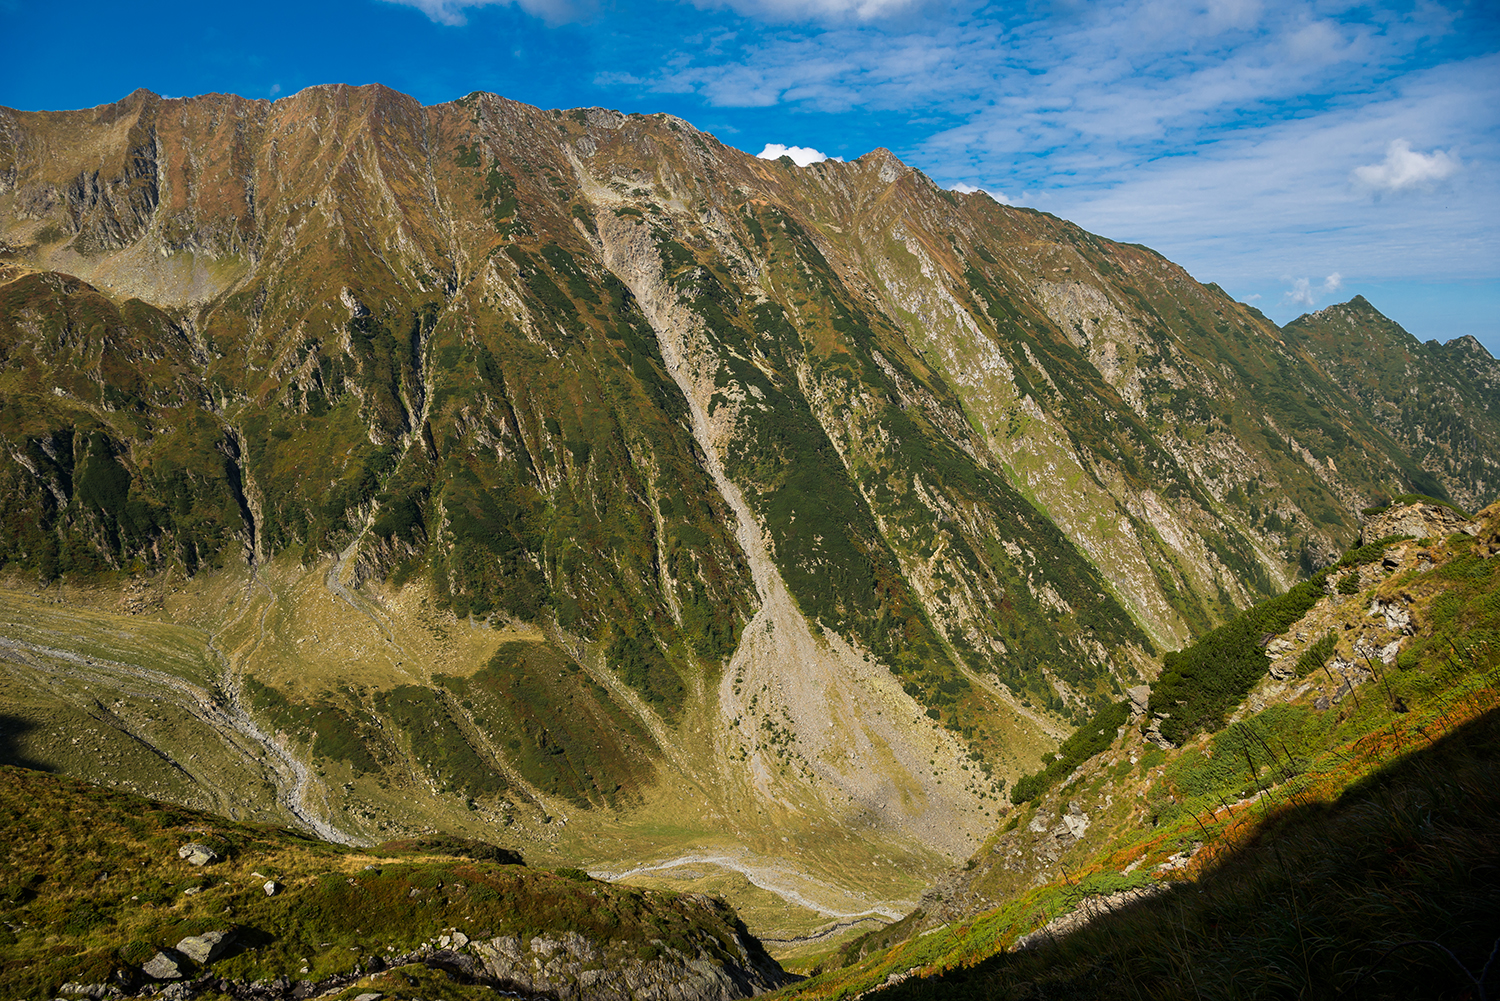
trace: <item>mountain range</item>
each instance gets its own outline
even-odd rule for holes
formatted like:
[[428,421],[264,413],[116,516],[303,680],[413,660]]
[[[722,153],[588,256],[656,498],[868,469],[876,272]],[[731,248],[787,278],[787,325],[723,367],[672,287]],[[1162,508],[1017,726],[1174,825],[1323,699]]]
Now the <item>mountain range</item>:
[[1497,498],[1496,361],[1472,338],[1423,345],[1360,297],[1281,326],[1145,247],[1101,238],[1048,214],[942,189],[887,151],[806,166],[749,157],[673,116],[537,109],[482,92],[432,107],[382,87],[317,86],[272,103],[219,94],[169,100],[144,91],[90,110],[0,114],[0,706],[14,759],[232,817],[297,825],[335,841],[371,843],[436,831],[509,840],[596,873],[725,893],[770,944],[805,941],[902,916],[937,875],[981,845],[1011,810],[1010,791],[1080,724],[1160,673],[1161,658],[1341,558],[1369,510],[1414,493],[1475,510]]

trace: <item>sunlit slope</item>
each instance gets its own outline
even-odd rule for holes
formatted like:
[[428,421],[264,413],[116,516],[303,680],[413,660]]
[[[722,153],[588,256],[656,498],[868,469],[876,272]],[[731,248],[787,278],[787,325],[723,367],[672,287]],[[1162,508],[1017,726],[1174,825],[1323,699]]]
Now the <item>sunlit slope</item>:
[[[198,630],[208,713],[250,744],[221,752],[223,779],[153,763],[150,782],[200,797],[217,784],[243,804],[361,839],[422,824],[468,831],[518,825],[535,844],[590,844],[589,863],[618,870],[724,854],[710,878],[732,880],[779,860],[838,891],[804,909],[807,922],[859,913],[854,858],[874,872],[887,911],[943,856],[963,858],[993,825],[1010,784],[1090,713],[1151,673],[1154,653],[1176,646],[1342,551],[1372,499],[1437,484],[1273,324],[1145,249],[1097,238],[1050,216],[943,191],[884,151],[809,168],[753,159],[670,117],[539,110],[482,93],[430,109],[384,88],[327,86],[272,103],[215,96],[167,101],[145,92],[88,112],[4,113],[0,203],[0,549],[13,582],[132,619],[82,628],[131,632],[144,620]],[[71,679],[51,697],[56,720],[102,720]],[[43,668],[15,656],[14,686],[29,698]],[[137,751],[157,746],[139,724],[121,723]],[[57,765],[108,779],[82,756]]]
[[848,945],[821,961],[826,973],[794,992],[808,997],[837,996],[893,981],[887,997],[1025,997],[1038,990],[1078,997],[1196,997],[1246,990],[1272,995],[1347,991],[1357,982],[1363,997],[1468,997],[1493,944],[1494,887],[1472,876],[1493,866],[1497,735],[1496,572],[1500,510],[1493,506],[1458,533],[1372,542],[1317,579],[1319,595],[1268,637],[1249,640],[1261,672],[1242,684],[1221,657],[1175,690],[1174,707],[1190,706],[1222,685],[1239,685],[1231,711],[1172,745],[1158,737],[1166,718],[1129,703],[1101,714],[1063,746],[1060,761],[1023,786],[1016,812],[965,865],[943,878],[904,921]]
[[1387,433],[1409,451],[1455,501],[1475,510],[1493,501],[1500,490],[1496,475],[1496,445],[1500,440],[1500,366],[1474,337],[1462,337],[1444,344],[1433,341],[1423,343],[1381,313],[1360,295],[1350,301],[1299,317],[1284,328],[1288,344],[1323,367],[1345,392],[1361,403]]

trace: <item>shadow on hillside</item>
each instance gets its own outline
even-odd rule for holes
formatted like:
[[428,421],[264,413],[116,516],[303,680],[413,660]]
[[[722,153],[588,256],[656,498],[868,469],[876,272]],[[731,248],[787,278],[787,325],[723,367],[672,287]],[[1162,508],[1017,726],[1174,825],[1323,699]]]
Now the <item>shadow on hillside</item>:
[[47,772],[51,772],[55,770],[52,766],[27,758],[23,751],[24,742],[21,738],[28,732],[39,729],[34,723],[22,718],[0,713],[0,764]]
[[1284,804],[1251,837],[1213,860],[1196,881],[1096,920],[1087,927],[1022,952],[997,954],[971,967],[924,979],[913,978],[876,995],[883,1001],[911,999],[1197,999],[1237,998],[1482,999],[1500,994],[1500,958],[1491,959],[1500,943],[1500,712],[1495,710],[1350,787],[1333,803]]

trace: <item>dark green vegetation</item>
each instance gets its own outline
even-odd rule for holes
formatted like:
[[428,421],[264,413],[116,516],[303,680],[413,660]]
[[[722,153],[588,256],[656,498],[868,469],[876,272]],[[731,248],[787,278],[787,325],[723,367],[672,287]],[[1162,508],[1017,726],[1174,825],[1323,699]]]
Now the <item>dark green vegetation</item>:
[[1203,637],[1185,650],[1165,654],[1162,673],[1152,688],[1148,712],[1165,717],[1161,725],[1161,734],[1177,745],[1201,730],[1218,731],[1223,725],[1224,718],[1266,673],[1267,663],[1262,640],[1280,633],[1302,617],[1324,595],[1327,575],[1321,572],[1308,581],[1301,582],[1282,596],[1260,603]]
[[[532,872],[514,852],[480,842],[442,837],[391,843],[367,851],[338,847],[275,828],[240,824],[8,765],[0,768],[0,820],[7,838],[0,866],[0,995],[11,998],[53,996],[63,982],[105,983],[186,936],[214,930],[233,931],[235,944],[211,966],[216,977],[241,983],[283,976],[314,981],[375,967],[370,958],[406,954],[454,928],[475,937],[583,935],[622,963],[668,954],[725,963],[738,954],[736,940],[753,941],[724,903],[596,883],[574,870]],[[210,845],[223,859],[200,870],[178,858],[178,845],[191,841]],[[261,888],[268,876],[284,886],[274,897]]]
[[1011,793],[1011,802],[1020,804],[1036,798],[1087,759],[1107,748],[1115,739],[1117,730],[1126,724],[1130,714],[1129,702],[1116,702],[1100,711],[1083,724],[1061,744],[1057,752],[1043,756],[1044,769],[1040,772],[1024,776],[1016,781]]
[[[1165,654],[1162,673],[1152,688],[1148,712],[1164,717],[1159,732],[1177,745],[1204,729],[1213,733],[1222,727],[1225,714],[1239,703],[1268,669],[1263,643],[1303,617],[1326,592],[1330,578],[1337,575],[1334,591],[1347,596],[1359,592],[1359,566],[1378,561],[1398,537],[1390,537],[1350,550],[1334,567],[1298,584],[1282,595],[1255,605],[1183,650]],[[1331,642],[1320,661],[1312,650],[1307,663],[1298,665],[1299,674],[1323,665],[1332,649]]]
[[[467,679],[440,677],[434,679],[459,698],[470,719],[494,746],[503,746],[520,775],[543,792],[565,798],[577,806],[622,805],[632,801],[651,777],[654,740],[627,711],[621,708],[607,690],[588,677],[575,662],[547,644],[513,642],[503,646],[486,667]],[[426,739],[418,729],[413,738],[425,746]]]

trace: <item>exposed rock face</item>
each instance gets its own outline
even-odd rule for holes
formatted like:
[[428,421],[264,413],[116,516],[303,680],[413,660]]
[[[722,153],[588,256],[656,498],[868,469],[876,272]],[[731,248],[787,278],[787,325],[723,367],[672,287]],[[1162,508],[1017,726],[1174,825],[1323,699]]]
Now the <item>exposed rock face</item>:
[[539,936],[526,940],[508,936],[468,943],[469,951],[481,960],[486,976],[524,992],[544,993],[568,1001],[575,999],[606,1001],[650,1001],[685,998],[725,1001],[752,996],[791,981],[756,945],[753,953],[737,935],[724,958],[686,957],[665,944],[656,944],[656,958],[613,955],[578,935],[569,932],[556,939]]
[[1425,538],[1438,538],[1460,532],[1472,535],[1478,531],[1478,523],[1465,518],[1451,508],[1443,505],[1419,502],[1394,505],[1370,517],[1361,530],[1361,543],[1366,544],[1394,535],[1403,535],[1418,539]]
[[175,950],[199,965],[204,965],[216,959],[232,941],[233,935],[228,931],[210,931],[197,935],[185,937],[176,944]]
[[185,962],[184,957],[170,949],[159,950],[149,961],[142,965],[142,972],[147,976],[157,980],[173,980],[182,978],[185,974]]
[[186,861],[191,865],[201,867],[219,860],[219,854],[209,846],[197,843],[189,843],[180,847],[178,851],[178,857]]

